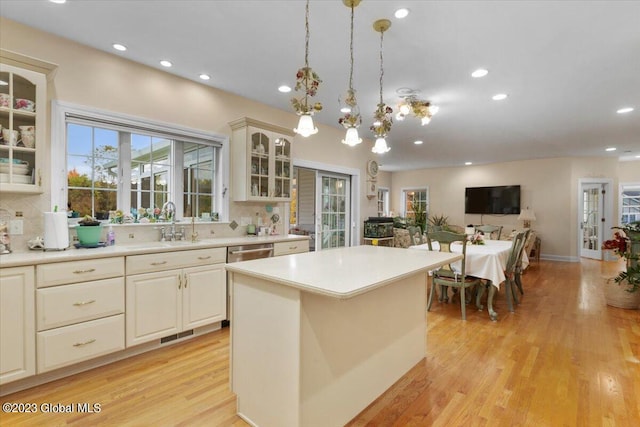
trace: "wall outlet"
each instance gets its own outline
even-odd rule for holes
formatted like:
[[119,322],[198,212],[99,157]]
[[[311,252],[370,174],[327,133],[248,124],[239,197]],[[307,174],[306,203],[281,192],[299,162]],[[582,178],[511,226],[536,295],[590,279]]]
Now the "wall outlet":
[[24,221],[21,219],[17,219],[13,220],[9,220],[9,234],[12,235],[22,235],[23,233],[23,225]]

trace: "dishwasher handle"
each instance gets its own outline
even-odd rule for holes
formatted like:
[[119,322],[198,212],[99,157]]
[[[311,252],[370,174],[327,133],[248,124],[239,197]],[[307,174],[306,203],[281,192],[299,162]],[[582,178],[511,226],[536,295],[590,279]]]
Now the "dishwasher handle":
[[247,254],[252,253],[269,252],[273,251],[273,248],[269,247],[271,248],[266,248],[248,249],[244,250],[230,251],[230,255]]

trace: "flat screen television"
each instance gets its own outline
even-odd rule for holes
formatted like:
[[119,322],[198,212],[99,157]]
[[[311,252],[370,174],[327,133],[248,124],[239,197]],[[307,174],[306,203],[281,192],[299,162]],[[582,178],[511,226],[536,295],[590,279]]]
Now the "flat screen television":
[[473,187],[465,188],[465,214],[497,214],[501,215],[510,214],[520,214],[520,185],[512,186]]

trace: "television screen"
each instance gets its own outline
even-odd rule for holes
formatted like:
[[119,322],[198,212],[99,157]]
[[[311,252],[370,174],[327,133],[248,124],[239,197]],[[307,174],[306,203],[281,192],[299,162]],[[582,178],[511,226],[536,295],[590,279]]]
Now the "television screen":
[[465,191],[465,214],[520,214],[520,185],[515,186],[472,187],[467,187]]

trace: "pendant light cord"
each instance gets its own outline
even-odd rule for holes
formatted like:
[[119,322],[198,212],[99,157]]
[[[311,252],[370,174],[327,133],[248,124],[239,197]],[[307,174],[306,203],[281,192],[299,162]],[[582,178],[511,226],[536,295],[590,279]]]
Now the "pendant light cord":
[[305,19],[305,33],[306,31],[305,40],[305,68],[308,68],[308,62],[309,40],[309,0],[307,0],[306,4]]
[[354,5],[352,1],[351,6],[351,13],[350,36],[350,69],[349,84],[349,88],[352,92],[353,88],[352,86],[353,76],[354,61],[353,48],[353,43],[354,21]]
[[382,106],[383,102],[383,77],[384,73],[383,66],[383,39],[384,31],[380,31],[381,36],[380,41],[380,78],[379,82],[380,86],[380,103]]

